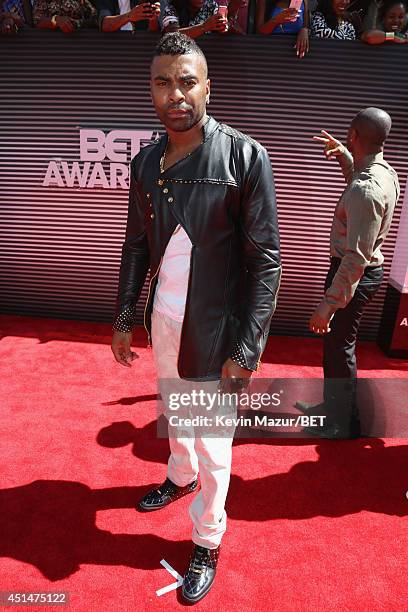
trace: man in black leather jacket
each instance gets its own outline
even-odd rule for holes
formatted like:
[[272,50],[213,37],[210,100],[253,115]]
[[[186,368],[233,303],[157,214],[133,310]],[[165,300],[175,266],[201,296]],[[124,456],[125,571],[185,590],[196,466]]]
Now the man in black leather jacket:
[[[205,57],[194,41],[179,32],[164,35],[157,47],[151,68],[151,93],[157,114],[166,128],[166,134],[156,142],[141,149],[131,163],[131,180],[126,238],[123,245],[112,347],[116,360],[127,368],[135,356],[130,348],[137,301],[150,268],[150,282],[144,320],[149,339],[152,333],[152,344],[159,378],[180,378],[205,384],[222,379],[248,379],[258,367],[267,340],[271,318],[275,309],[281,274],[279,240],[273,175],[267,151],[256,141],[206,114],[210,91]],[[199,600],[209,591],[214,579],[221,539],[226,527],[225,501],[230,477],[232,437],[212,440],[196,437],[192,442],[181,436],[169,436],[171,452],[166,482],[150,491],[137,505],[143,511],[160,509],[197,488],[197,471],[201,476],[201,489],[189,508],[193,523],[194,549],[183,587],[183,598],[191,604]]]

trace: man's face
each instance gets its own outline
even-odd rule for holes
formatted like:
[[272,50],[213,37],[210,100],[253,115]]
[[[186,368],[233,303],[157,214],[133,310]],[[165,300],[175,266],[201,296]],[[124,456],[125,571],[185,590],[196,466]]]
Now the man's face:
[[332,0],[332,5],[334,13],[339,17],[343,16],[347,10],[350,2],[350,0]]
[[385,31],[390,31],[401,32],[404,28],[406,20],[406,12],[403,4],[396,3],[395,5],[391,6],[385,15],[384,19],[384,23]]
[[197,54],[169,55],[156,56],[153,60],[151,67],[151,96],[157,114],[164,126],[174,131],[187,131],[199,122],[205,113],[206,107],[206,101],[209,96],[210,88],[210,82],[206,76],[206,68],[203,59]]

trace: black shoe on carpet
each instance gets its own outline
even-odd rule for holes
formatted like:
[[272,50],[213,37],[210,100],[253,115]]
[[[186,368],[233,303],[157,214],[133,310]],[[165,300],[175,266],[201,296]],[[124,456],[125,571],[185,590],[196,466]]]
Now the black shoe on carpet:
[[297,401],[294,406],[301,412],[306,415],[321,416],[327,415],[326,407],[324,402],[317,404],[313,404],[306,402],[301,401]]
[[195,544],[193,550],[191,557],[189,566],[184,578],[182,590],[182,597],[185,603],[193,604],[201,600],[209,591],[215,578],[216,570],[219,556],[220,546],[215,549],[209,549]]
[[322,438],[331,439],[355,439],[360,437],[360,431],[359,424],[353,424],[347,428],[336,423],[332,423],[327,425],[313,427],[313,426],[304,427],[303,432],[313,436]]
[[185,487],[180,487],[175,484],[168,478],[166,478],[165,482],[161,485],[152,489],[138,502],[137,507],[139,510],[146,511],[153,511],[164,507],[184,496],[195,491],[198,485],[198,481],[197,479]]

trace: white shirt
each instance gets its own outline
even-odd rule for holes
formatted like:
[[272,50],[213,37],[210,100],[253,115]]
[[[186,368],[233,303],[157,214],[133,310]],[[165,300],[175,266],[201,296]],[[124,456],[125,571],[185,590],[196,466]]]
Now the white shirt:
[[158,278],[154,299],[153,308],[160,312],[177,321],[183,322],[188,286],[190,267],[190,260],[192,244],[185,230],[179,225],[178,225],[168,243],[164,254]]
[[[130,0],[118,0],[120,15],[124,14],[130,11],[131,9],[130,4]],[[121,27],[120,30],[131,30],[133,29],[131,21]]]

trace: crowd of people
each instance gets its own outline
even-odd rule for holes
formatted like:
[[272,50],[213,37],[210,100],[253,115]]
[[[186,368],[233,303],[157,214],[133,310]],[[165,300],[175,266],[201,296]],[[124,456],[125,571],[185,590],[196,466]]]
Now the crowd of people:
[[138,0],[4,0],[1,5],[0,20],[0,33],[4,35],[16,34],[20,29],[33,27],[60,30],[67,35],[80,28],[98,28],[104,32],[127,30],[135,32],[140,30],[165,33],[179,30],[192,38],[210,34],[223,35],[283,35],[290,34],[296,36],[295,48],[298,57],[303,58],[309,50],[309,38],[332,38],[344,40],[360,39],[368,44],[399,43],[408,42],[408,19],[406,2],[398,0],[165,0],[145,2]]

